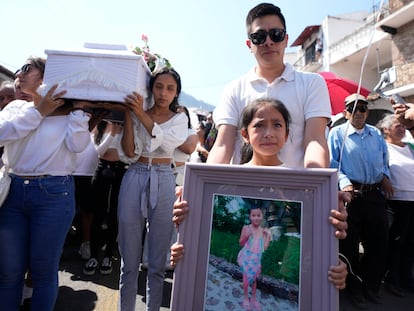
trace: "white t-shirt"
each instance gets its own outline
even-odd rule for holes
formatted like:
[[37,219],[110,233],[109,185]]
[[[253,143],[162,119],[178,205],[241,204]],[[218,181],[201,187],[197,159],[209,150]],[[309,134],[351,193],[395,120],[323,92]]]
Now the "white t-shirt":
[[90,117],[82,111],[77,110],[66,115],[43,117],[31,102],[17,100],[10,103],[0,112],[0,145],[4,145],[4,153],[2,159],[5,164],[10,164],[9,158],[16,163],[10,167],[10,171],[18,175],[27,176],[49,175],[60,176],[68,175],[73,173],[76,167],[76,158],[75,154],[83,151],[87,146],[90,140],[90,134],[88,128],[88,122]]
[[94,176],[98,163],[99,159],[97,149],[96,151],[95,145],[93,140],[93,136],[91,136],[90,142],[86,148],[81,153],[77,153],[76,156],[77,161],[76,162],[76,167],[75,171],[72,175],[81,176]]
[[414,183],[412,182],[414,179],[414,158],[413,151],[410,146],[406,145],[403,147],[393,144],[387,143],[389,155],[390,176],[390,180],[394,190],[394,196],[390,199],[395,200],[414,201]]
[[[288,167],[303,167],[304,154],[303,141],[305,120],[315,117],[331,118],[331,108],[328,90],[325,81],[319,74],[296,71],[293,66],[287,63],[284,71],[281,76],[277,78],[271,83],[260,77],[256,74],[254,68],[245,75],[227,85],[223,91],[219,105],[215,109],[213,118],[217,126],[224,124],[232,125],[239,128],[242,112],[246,105],[256,99],[265,98],[272,98],[277,99],[284,103],[288,110],[291,116],[290,134],[288,139],[280,154],[280,158]],[[235,144],[232,163],[236,164],[240,163],[240,149],[242,140],[239,131]]]

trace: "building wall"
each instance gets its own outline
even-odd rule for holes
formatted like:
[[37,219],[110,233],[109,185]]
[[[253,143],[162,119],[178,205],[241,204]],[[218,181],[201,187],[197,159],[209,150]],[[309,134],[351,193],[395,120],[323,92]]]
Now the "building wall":
[[406,5],[413,1],[411,0],[389,0],[389,6],[391,13],[395,12],[396,11],[405,5]]
[[[397,29],[397,33],[393,37],[393,46],[392,51],[393,65],[395,66],[397,74],[397,79],[393,86],[397,88],[414,83],[414,16],[412,21]],[[390,0],[389,4],[391,12],[395,12],[403,6],[408,4],[413,0]],[[410,102],[414,102],[414,95],[413,95],[405,99]]]
[[[378,84],[382,72],[392,67],[396,68],[396,81],[388,85],[383,91],[400,88],[404,89],[403,94],[408,102],[414,103],[414,95],[406,96],[411,93],[414,82],[414,15],[408,23],[399,27],[395,36],[374,26],[377,18],[377,11],[371,14],[360,12],[338,16],[328,16],[323,20],[320,30],[323,34],[324,42],[323,61],[320,67],[316,68],[303,66],[304,71],[331,71],[346,78],[359,82],[362,63],[366,60],[362,73],[362,85],[371,90]],[[397,11],[406,5],[412,4],[413,0],[390,0],[381,10],[384,18]],[[298,60],[303,55],[307,41],[298,52]],[[368,42],[372,43],[368,50]],[[309,36],[310,40],[315,37]]]
[[345,37],[351,34],[355,31],[361,27],[365,26],[365,19],[370,13],[363,11],[359,11],[357,12],[349,13],[338,16],[329,16],[325,17],[322,23],[322,30],[324,38],[324,46],[329,47],[334,44],[341,40]]
[[15,80],[14,79],[14,73],[9,70],[1,65],[0,66],[0,83],[6,80],[11,81]]
[[397,68],[397,72],[402,74],[398,74],[398,77],[402,77],[397,80],[397,87],[406,84],[414,82],[414,39],[414,19],[413,21],[401,27],[397,31],[397,33],[394,37],[393,59],[393,63]]

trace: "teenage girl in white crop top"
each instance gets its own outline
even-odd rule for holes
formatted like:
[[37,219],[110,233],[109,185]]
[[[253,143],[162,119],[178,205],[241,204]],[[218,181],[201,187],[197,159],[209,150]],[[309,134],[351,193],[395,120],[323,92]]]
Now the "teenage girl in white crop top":
[[172,217],[172,210],[175,199],[175,180],[172,167],[173,151],[187,139],[187,117],[182,113],[177,113],[178,99],[181,89],[181,81],[177,72],[172,69],[165,68],[153,74],[150,80],[150,88],[152,92],[154,104],[150,109],[144,111],[143,97],[137,93],[127,96],[125,103],[131,109],[125,115],[124,133],[122,143],[124,153],[135,160],[125,174],[121,185],[118,209],[119,233],[118,239],[121,256],[120,297],[120,304],[121,310],[134,310],[137,290],[137,282],[142,251],[142,237],[148,221],[148,281],[146,302],[148,310],[159,310],[162,300],[165,260],[173,228]]

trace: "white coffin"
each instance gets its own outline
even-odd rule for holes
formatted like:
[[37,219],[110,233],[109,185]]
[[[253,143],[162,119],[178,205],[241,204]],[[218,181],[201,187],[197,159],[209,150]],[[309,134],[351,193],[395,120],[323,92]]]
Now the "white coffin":
[[68,92],[62,97],[66,98],[96,101],[101,101],[124,102],[125,96],[133,91],[136,91],[145,97],[149,96],[147,88],[151,72],[142,56],[131,53],[124,45],[92,44],[86,43],[82,49],[76,50],[46,50],[47,58],[44,77],[43,84],[39,89],[39,93],[44,96],[53,84],[59,84],[58,90],[65,90]]

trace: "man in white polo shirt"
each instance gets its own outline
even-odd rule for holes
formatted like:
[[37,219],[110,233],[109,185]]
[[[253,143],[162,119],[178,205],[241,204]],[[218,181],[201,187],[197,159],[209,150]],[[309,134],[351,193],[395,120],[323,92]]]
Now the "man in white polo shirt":
[[241,138],[237,130],[243,108],[251,101],[262,97],[280,99],[286,106],[291,116],[292,122],[288,140],[281,152],[280,158],[288,167],[328,167],[329,163],[325,132],[328,121],[331,115],[330,101],[326,83],[320,75],[313,73],[298,72],[289,64],[283,62],[284,52],[288,42],[285,19],[279,8],[272,4],[262,3],[251,9],[246,18],[246,23],[248,39],[246,43],[251,52],[255,56],[257,63],[255,67],[245,75],[227,85],[222,94],[221,100],[214,112],[214,119],[218,128],[217,138],[208,158],[207,163],[239,163],[240,155]]

